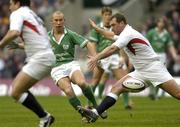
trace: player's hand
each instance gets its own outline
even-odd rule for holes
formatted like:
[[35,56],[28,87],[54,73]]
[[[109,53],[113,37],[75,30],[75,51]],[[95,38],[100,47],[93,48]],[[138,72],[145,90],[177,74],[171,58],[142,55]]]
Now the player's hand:
[[17,43],[13,41],[14,42],[9,43],[7,46],[8,49],[18,49],[19,47],[18,43]]
[[93,20],[89,19],[89,20],[91,27],[96,28],[97,28],[97,26],[95,22]]
[[180,64],[180,55],[177,55],[176,60],[175,58],[175,63],[178,64]]
[[98,60],[96,56],[88,56],[89,60],[88,63],[88,67],[92,72],[94,69],[97,65]]

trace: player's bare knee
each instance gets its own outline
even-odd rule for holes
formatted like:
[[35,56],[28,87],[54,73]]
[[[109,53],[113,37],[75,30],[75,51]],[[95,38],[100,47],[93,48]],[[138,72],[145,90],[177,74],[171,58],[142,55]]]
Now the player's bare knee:
[[85,80],[79,80],[77,83],[80,88],[82,88],[86,87],[87,83],[86,84]]
[[123,90],[123,89],[122,85],[114,85],[111,90],[111,92],[115,93],[119,93],[118,94],[124,91]]
[[180,100],[180,92],[176,93],[175,95],[173,95],[176,99]]
[[64,92],[68,95],[72,93],[73,91],[71,87],[69,86],[70,87],[66,87],[64,90]]

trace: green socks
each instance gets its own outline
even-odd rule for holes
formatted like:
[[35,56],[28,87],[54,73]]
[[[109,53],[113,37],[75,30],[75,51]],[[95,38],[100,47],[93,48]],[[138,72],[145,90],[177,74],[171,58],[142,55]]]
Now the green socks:
[[102,95],[104,90],[105,84],[99,84],[98,87],[99,87],[98,98],[101,99],[102,99],[103,95]]
[[125,107],[129,105],[129,97],[128,93],[123,93],[122,96],[123,94],[124,105]]
[[92,85],[92,90],[94,94],[97,86],[97,85],[93,86]]
[[95,108],[97,105],[94,95],[90,87],[91,86],[86,86],[86,87],[82,89],[82,91],[86,98],[92,103]]
[[81,103],[79,99],[75,96],[76,97],[70,98],[69,97],[69,102],[77,111],[77,106],[81,106]]

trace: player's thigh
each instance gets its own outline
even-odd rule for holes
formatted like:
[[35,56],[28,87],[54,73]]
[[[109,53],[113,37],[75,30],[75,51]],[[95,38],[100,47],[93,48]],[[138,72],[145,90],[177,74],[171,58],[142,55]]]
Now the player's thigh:
[[117,80],[121,79],[123,77],[127,74],[127,71],[121,68],[116,68],[118,69],[114,69],[112,70],[113,74],[113,75],[116,79]]
[[22,71],[18,73],[18,74],[12,83],[12,96],[17,96],[15,97],[19,98],[21,94],[25,92],[35,84],[38,80],[33,78],[24,72]]
[[76,70],[72,73],[71,80],[74,84],[80,85],[80,86],[85,84],[86,83],[84,75],[81,70]]
[[39,80],[43,78],[49,74],[51,67],[43,64],[44,63],[28,62],[22,69],[16,77],[12,84],[13,84],[12,90],[12,94],[17,96],[24,92],[25,92],[31,87]]
[[37,80],[40,80],[49,75],[52,68],[52,67],[47,65],[43,63],[34,62],[30,62],[26,64],[22,69],[22,71],[31,77]]
[[71,84],[71,79],[70,81],[69,77],[65,77],[60,79],[59,79],[57,83],[58,87],[65,92],[65,94],[69,97],[74,96],[75,95]]
[[168,93],[174,97],[180,99],[180,87],[176,82],[174,79],[170,80],[158,86]]

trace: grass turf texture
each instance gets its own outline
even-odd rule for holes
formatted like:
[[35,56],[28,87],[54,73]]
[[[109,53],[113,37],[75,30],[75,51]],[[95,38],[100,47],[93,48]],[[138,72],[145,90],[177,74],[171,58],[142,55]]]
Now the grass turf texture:
[[[146,97],[133,97],[132,99],[135,104],[135,108],[131,111],[128,111],[124,109],[121,96],[119,101],[112,108],[108,110],[108,119],[104,120],[100,119],[95,123],[91,124],[82,124],[80,115],[70,106],[68,102],[66,97],[56,96],[51,96],[47,97],[38,97],[38,99],[43,106],[51,113],[55,116],[56,120],[52,127],[180,127],[180,101],[173,99],[175,98],[168,97],[157,101],[153,101]],[[0,127],[37,127],[39,120],[34,114],[20,105],[15,103],[10,97],[0,97]],[[81,101],[85,104],[87,100],[81,97]]]

